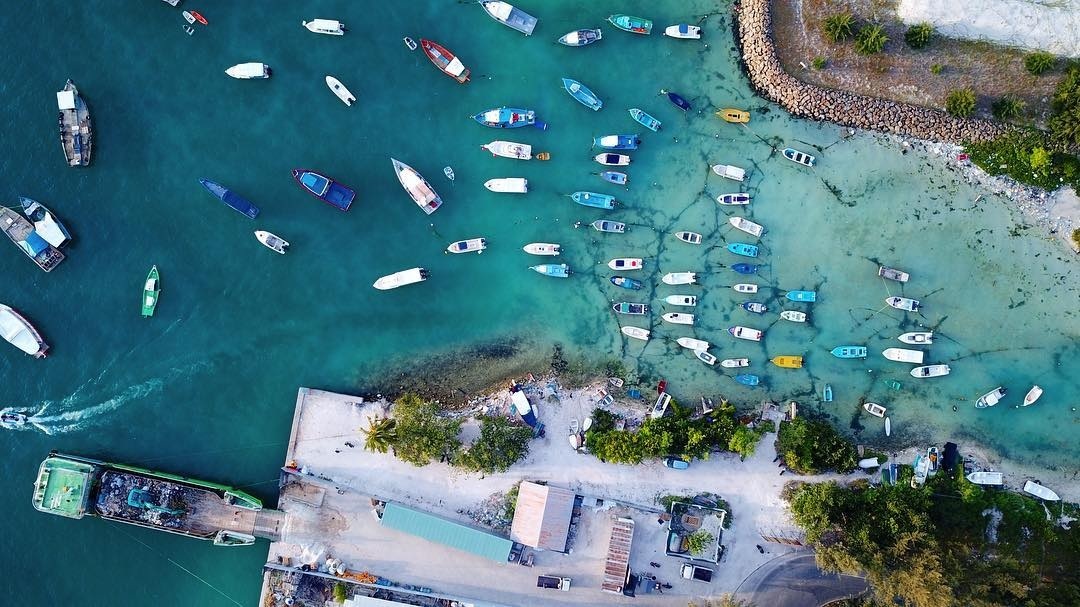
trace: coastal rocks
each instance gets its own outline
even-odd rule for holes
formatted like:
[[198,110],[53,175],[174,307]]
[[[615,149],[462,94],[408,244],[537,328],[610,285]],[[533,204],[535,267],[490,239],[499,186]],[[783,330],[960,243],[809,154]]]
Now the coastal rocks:
[[783,70],[772,41],[772,22],[769,0],[744,0],[735,5],[736,35],[747,74],[754,89],[762,96],[777,103],[791,114],[800,117],[837,123],[842,125],[923,139],[955,143],[986,141],[1004,134],[1008,128],[986,120],[956,118],[941,111],[803,83]]

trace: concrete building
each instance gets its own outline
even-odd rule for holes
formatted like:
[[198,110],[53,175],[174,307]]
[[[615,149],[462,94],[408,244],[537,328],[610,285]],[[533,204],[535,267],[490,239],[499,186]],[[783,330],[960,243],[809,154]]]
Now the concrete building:
[[520,485],[511,531],[511,540],[539,550],[548,550],[564,553],[568,551],[568,538],[577,495],[568,489],[524,481]]

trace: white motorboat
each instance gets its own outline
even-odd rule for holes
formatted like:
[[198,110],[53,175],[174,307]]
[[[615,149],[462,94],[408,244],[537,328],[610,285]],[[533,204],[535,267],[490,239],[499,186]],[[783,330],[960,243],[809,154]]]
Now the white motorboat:
[[443,170],[445,176],[451,181],[455,181],[455,174],[453,168],[450,166],[446,166]]
[[346,30],[344,23],[336,20],[322,19],[314,19],[311,21],[302,21],[302,25],[311,32],[321,34],[342,36]]
[[694,325],[694,315],[685,313],[665,313],[661,318],[665,321],[673,324],[690,325]]
[[561,245],[553,243],[528,243],[522,249],[527,253],[534,255],[545,256],[558,256],[561,252]]
[[662,282],[669,285],[684,285],[697,284],[697,275],[693,272],[678,272],[665,274],[662,278]]
[[879,266],[878,275],[883,278],[905,283],[909,281],[910,275],[906,272],[897,269],[884,266]]
[[687,24],[677,24],[669,26],[664,30],[663,35],[669,37],[680,39],[701,39],[701,27]]
[[23,316],[8,306],[0,304],[0,336],[23,352],[36,358],[44,358],[48,347],[39,333]]
[[195,24],[196,19],[192,13],[186,10],[182,11],[182,15],[185,20],[188,24]]
[[886,298],[885,301],[888,305],[896,309],[915,312],[919,310],[920,306],[920,301],[908,298],[894,296]]
[[751,204],[751,198],[749,193],[738,193],[722,194],[716,197],[717,203],[724,206],[745,205]]
[[739,230],[757,237],[761,236],[764,230],[763,226],[744,218],[738,217],[732,217],[727,221],[734,227]]
[[531,145],[500,140],[496,140],[480,147],[497,156],[514,159],[529,160],[532,158],[532,149]]
[[713,355],[703,350],[695,350],[695,356],[704,363],[710,366],[716,365],[717,358]]
[[630,326],[621,326],[621,332],[625,335],[632,338],[641,340],[648,341],[651,332],[647,329]]
[[26,413],[19,411],[6,411],[0,414],[0,426],[11,429],[23,427],[29,419],[29,417]]
[[888,359],[893,361],[921,365],[923,362],[925,352],[921,351],[896,348],[889,348],[882,352],[883,356]]
[[752,294],[758,292],[758,285],[750,283],[740,283],[732,286],[733,290],[739,293],[743,293]]
[[234,65],[226,70],[226,74],[233,78],[240,79],[262,79],[269,78],[272,73],[271,68],[266,64],[255,62],[250,63],[245,63]]
[[1047,501],[1059,501],[1060,497],[1052,490],[1034,481],[1026,481],[1023,491],[1029,494]]
[[876,403],[868,402],[863,405],[864,410],[873,415],[880,418],[883,418],[886,412],[886,407]]
[[643,260],[640,258],[616,258],[611,260],[607,263],[608,267],[613,270],[637,270],[643,268]]
[[916,458],[914,465],[914,475],[910,482],[910,486],[913,488],[917,488],[925,483],[927,476],[928,476],[931,462],[926,456],[921,455]]
[[347,105],[351,107],[352,103],[356,101],[356,97],[337,79],[333,76],[327,75],[325,79],[326,84],[335,95]]
[[741,339],[752,341],[761,341],[763,335],[763,331],[743,326],[733,326],[728,329],[728,332],[734,337]]
[[665,297],[665,302],[672,305],[692,307],[696,306],[697,302],[697,297],[692,295],[680,295],[676,294]]
[[1028,392],[1025,396],[1022,407],[1026,407],[1034,404],[1041,397],[1043,393],[1043,389],[1038,385],[1034,385]]
[[793,322],[801,323],[806,322],[807,317],[806,313],[800,311],[786,310],[780,313],[780,318],[786,320]]
[[732,359],[725,359],[721,361],[721,366],[727,368],[741,368],[750,366],[750,360],[747,358],[734,358]]
[[862,469],[868,469],[878,467],[880,464],[880,460],[876,457],[871,458],[866,458],[862,459],[858,462],[858,466]]
[[915,345],[929,345],[933,343],[933,332],[908,332],[898,336],[898,340],[904,343]]
[[486,238],[474,238],[453,242],[447,248],[447,252],[456,254],[461,253],[473,253],[471,252],[482,253],[486,248]]
[[702,243],[702,235],[691,231],[680,231],[675,233],[676,238],[686,243],[698,245]]
[[418,48],[418,44],[410,37],[407,36],[403,38],[403,42],[410,51],[414,51]]
[[985,408],[992,407],[999,403],[1003,397],[1007,394],[1007,390],[1000,386],[978,398],[975,404],[975,408]]
[[488,180],[484,184],[485,188],[492,192],[507,193],[528,193],[528,180],[524,178],[519,178],[513,177],[511,178],[497,178]]
[[405,270],[381,277],[372,285],[379,290],[388,290],[411,284],[425,281],[429,277],[429,273],[426,269],[419,267]]
[[656,401],[649,415],[651,419],[659,419],[666,413],[672,397],[666,392],[660,392]]
[[710,346],[709,342],[702,340],[689,337],[681,337],[676,340],[679,345],[690,350],[708,350]]
[[253,233],[259,242],[268,248],[280,254],[285,254],[290,245],[287,241],[274,234],[267,231],[258,230]]
[[885,433],[887,437],[891,436],[891,420],[889,417],[885,417],[884,422],[884,427]]
[[717,175],[728,179],[741,182],[745,180],[745,170],[737,166],[731,165],[718,164],[711,167],[713,172]]
[[935,364],[933,365],[919,366],[912,369],[909,373],[916,378],[926,378],[939,377],[947,375],[952,371],[947,364]]
[[418,206],[428,215],[434,213],[442,204],[442,199],[434,190],[429,182],[412,167],[391,157],[393,168],[400,184],[414,202]]
[[999,486],[1003,485],[1003,473],[999,472],[981,471],[970,473],[966,476],[967,480],[973,484],[982,485]]

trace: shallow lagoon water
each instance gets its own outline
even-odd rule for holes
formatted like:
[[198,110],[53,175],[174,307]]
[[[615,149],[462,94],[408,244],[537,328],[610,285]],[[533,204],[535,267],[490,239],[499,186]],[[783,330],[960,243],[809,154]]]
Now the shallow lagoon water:
[[[128,605],[251,604],[258,592],[262,548],[224,550],[180,538],[91,520],[76,522],[37,514],[28,505],[36,465],[50,448],[90,454],[246,486],[271,502],[298,385],[348,391],[375,384],[384,370],[484,343],[513,343],[529,349],[522,356],[547,359],[555,342],[574,356],[621,357],[646,378],[666,377],[678,399],[721,394],[740,404],[792,398],[872,441],[884,438],[878,420],[858,414],[860,398],[886,404],[895,425],[890,447],[944,440],[983,444],[1013,458],[1073,473],[1077,459],[1078,279],[1063,250],[998,199],[961,183],[933,160],[868,135],[841,140],[839,128],[797,121],[752,95],[739,71],[726,13],[704,22],[709,49],[692,42],[630,36],[602,23],[610,12],[646,14],[662,25],[705,13],[712,3],[603,2],[589,8],[561,0],[530,7],[542,20],[529,40],[491,21],[478,7],[449,3],[316,3],[299,12],[280,3],[221,2],[202,10],[212,24],[187,38],[178,12],[159,2],[141,2],[119,13],[105,3],[36,3],[19,19],[0,23],[9,51],[0,89],[7,105],[2,130],[3,201],[27,194],[54,208],[76,233],[68,260],[49,275],[40,272],[10,245],[0,245],[0,300],[28,314],[53,346],[49,359],[37,362],[6,348],[0,358],[6,405],[45,408],[38,431],[4,432],[1,495],[11,530],[0,539],[16,592],[28,604],[76,603]],[[739,186],[707,173],[709,163],[732,163],[750,169],[748,217],[764,225],[760,300],[777,310],[787,289],[817,289],[820,302],[806,307],[813,321],[804,327],[746,313],[729,285],[745,280],[724,266],[740,261],[723,246],[754,239],[733,230],[711,197]],[[72,77],[91,106],[97,135],[94,163],[89,170],[67,169],[56,146],[54,92]],[[950,377],[919,381],[879,355],[899,334],[922,326],[939,332],[928,361],[952,364]],[[595,134],[643,132],[627,191],[601,182],[589,143]],[[752,390],[698,361],[673,341],[688,334],[713,342],[718,357],[749,356],[765,384]],[[317,168],[358,189],[358,200],[346,215],[309,197],[290,178],[291,167]],[[401,35],[433,38],[460,55],[475,75],[472,83],[460,87],[400,42]],[[390,168],[391,155],[423,172],[445,199],[444,208],[428,218],[403,194]],[[479,127],[467,116],[499,104],[531,106],[551,129],[499,131]],[[647,301],[655,307],[650,344],[623,341],[609,301]],[[519,250],[531,241],[560,241],[576,274],[568,280],[547,279],[526,269],[539,262]],[[914,276],[901,292],[924,301],[921,316],[880,309],[899,285],[876,278],[876,260],[903,268]],[[645,256],[647,289],[635,294],[609,285],[608,258]],[[255,222],[229,210],[200,189],[200,176],[223,182],[263,208]],[[550,162],[523,163],[489,156],[478,147],[496,138],[526,142],[554,156]],[[664,294],[699,294],[698,325],[691,329],[661,323]],[[153,320],[138,318],[138,297],[145,271],[155,262],[162,270],[163,300]],[[378,276],[418,264],[434,273],[425,284],[386,293],[369,287]],[[563,75],[582,80],[604,99],[605,109],[593,114],[560,89]],[[609,213],[577,206],[564,196],[577,189],[616,194],[624,205]],[[276,72],[270,81],[238,82],[223,76],[226,66],[262,59]],[[314,36],[298,23],[316,16],[341,18],[352,30],[343,38]],[[604,41],[574,50],[553,43],[566,30],[603,26]],[[481,184],[505,175],[528,177],[532,191],[525,196],[491,194]],[[487,236],[490,248],[481,256],[443,255],[450,240]],[[772,148],[787,145],[817,153],[820,165],[812,172],[784,160]],[[352,109],[339,104],[322,83],[326,73],[339,77],[360,99]],[[270,229],[294,244],[285,258],[266,251],[250,233]],[[660,285],[663,272],[701,271],[702,285],[688,290]],[[602,217],[632,224],[623,237],[572,227]],[[727,106],[751,108],[749,129],[720,122],[710,111]],[[974,411],[973,400],[1001,383],[1012,391],[995,410]],[[737,342],[725,333],[733,323],[768,329],[764,343]],[[845,342],[870,346],[868,361],[840,361],[827,352]],[[645,132],[624,110],[640,106],[665,122],[659,134]],[[781,371],[765,361],[778,354],[803,354],[806,368]],[[656,94],[661,87],[681,93],[696,107],[687,116]],[[1036,381],[1047,394],[1030,410],[1011,408]],[[704,232],[707,244],[693,248],[671,236],[679,228]],[[834,386],[835,403],[816,402],[825,382]],[[452,185],[440,173],[447,163],[457,171]],[[884,378],[899,379],[903,389],[891,391]]]

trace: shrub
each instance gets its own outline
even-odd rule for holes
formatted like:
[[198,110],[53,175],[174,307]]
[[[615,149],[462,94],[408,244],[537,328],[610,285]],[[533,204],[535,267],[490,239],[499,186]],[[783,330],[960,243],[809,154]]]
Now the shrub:
[[992,141],[973,144],[966,147],[972,161],[983,170],[992,175],[1006,175],[1019,182],[1048,190],[1053,190],[1067,184],[1080,189],[1080,159],[1072,155],[1058,152],[1050,153],[1050,168],[1048,172],[1038,172],[1031,164],[1037,148],[1048,149],[1046,136],[1039,131],[1018,129]]
[[530,427],[511,424],[504,416],[484,416],[481,420],[481,428],[480,435],[473,444],[459,452],[453,461],[454,465],[473,471],[489,474],[507,471],[512,464],[527,456],[533,432]]
[[1032,171],[1037,175],[1044,178],[1049,175],[1052,163],[1051,160],[1051,154],[1044,148],[1040,146],[1033,149],[1030,156],[1029,163]]
[[1067,71],[1065,76],[1056,89],[1052,99],[1053,114],[1047,123],[1053,140],[1058,144],[1068,149],[1080,148],[1080,65],[1074,64]]
[[1074,230],[1071,235],[1071,238],[1076,247],[1080,248],[1080,228],[1078,228]]
[[1028,55],[1024,60],[1025,67],[1030,74],[1037,76],[1043,74],[1052,68],[1056,59],[1054,55],[1048,52],[1042,51],[1037,51]]
[[821,56],[816,56],[812,61],[812,67],[817,70],[820,70],[825,68],[827,64],[827,59]]
[[851,38],[853,34],[854,18],[852,14],[848,12],[828,16],[823,22],[822,27],[825,36],[831,43],[837,43],[845,41]]
[[930,23],[924,22],[909,27],[905,33],[905,42],[911,48],[916,49],[920,49],[926,46],[930,41],[934,33],[934,28]]
[[864,55],[872,55],[881,52],[884,48],[889,39],[885,34],[883,26],[878,24],[870,24],[861,28],[855,37],[855,51]]
[[336,582],[333,587],[333,600],[337,603],[344,603],[348,596],[347,587],[345,583],[341,582]]
[[993,103],[991,108],[994,116],[1001,121],[1008,121],[1017,118],[1022,114],[1026,104],[1023,101],[1009,95],[1006,95]]
[[396,421],[395,429],[396,433],[393,446],[396,457],[418,466],[425,466],[436,458],[452,457],[460,447],[460,442],[457,437],[460,431],[461,421],[441,417],[439,404],[425,401],[415,394],[406,394],[393,403],[392,415]]
[[935,63],[930,66],[930,72],[934,75],[940,75],[944,70],[945,65]]
[[700,554],[714,541],[714,536],[707,531],[699,530],[686,537],[688,550],[692,554]]
[[970,89],[958,89],[950,92],[946,98],[945,107],[946,112],[954,116],[963,118],[971,116],[974,112],[976,107],[976,99],[974,91]]
[[813,421],[801,417],[781,424],[776,443],[777,451],[791,470],[801,474],[815,474],[822,470],[833,469],[841,473],[853,470],[856,466],[856,452],[853,446],[836,432],[830,424],[822,421]]

